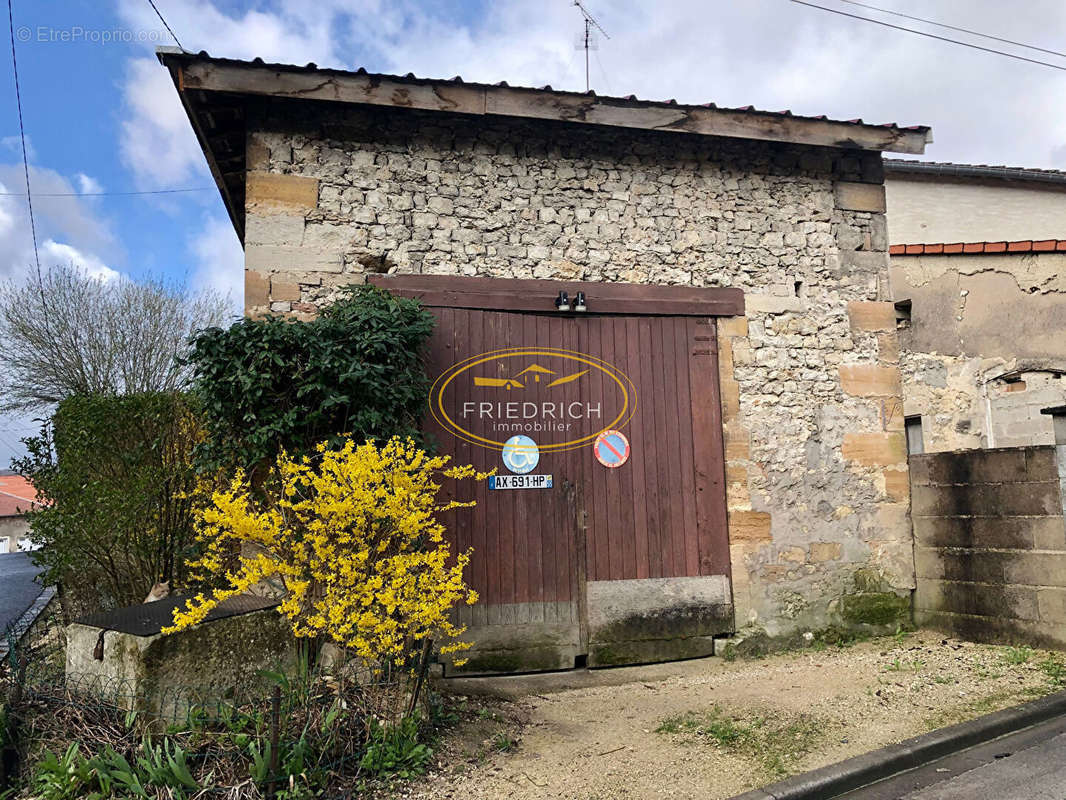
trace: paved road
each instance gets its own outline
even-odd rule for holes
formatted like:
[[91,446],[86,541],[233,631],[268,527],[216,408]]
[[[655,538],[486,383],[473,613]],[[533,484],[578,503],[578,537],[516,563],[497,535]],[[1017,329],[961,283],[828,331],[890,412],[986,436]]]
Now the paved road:
[[0,554],[0,634],[20,618],[23,613],[28,609],[42,592],[42,586],[34,580],[40,570],[31,563],[27,554],[23,553]]
[[945,758],[926,766],[839,797],[838,800],[1062,800],[1066,797],[1066,718],[1058,718]]

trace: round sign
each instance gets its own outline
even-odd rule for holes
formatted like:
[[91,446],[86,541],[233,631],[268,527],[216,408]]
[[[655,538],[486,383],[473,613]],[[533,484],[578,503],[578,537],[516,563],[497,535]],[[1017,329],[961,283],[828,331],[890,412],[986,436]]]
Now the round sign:
[[511,471],[518,474],[530,473],[537,465],[539,461],[539,449],[537,445],[530,437],[522,435],[514,435],[505,442],[502,454],[504,465]]
[[616,468],[621,466],[628,460],[630,453],[630,443],[624,434],[616,430],[604,430],[597,438],[594,444],[594,450],[597,460],[607,468]]

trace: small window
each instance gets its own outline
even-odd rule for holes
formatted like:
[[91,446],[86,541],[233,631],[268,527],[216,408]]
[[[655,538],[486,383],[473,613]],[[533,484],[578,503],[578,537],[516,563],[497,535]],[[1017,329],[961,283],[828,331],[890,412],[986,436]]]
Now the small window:
[[896,323],[898,329],[905,329],[911,327],[912,311],[912,301],[908,298],[894,303]]
[[1004,379],[1003,384],[1004,391],[1009,393],[1018,392],[1022,392],[1026,390],[1027,386],[1026,382],[1020,377],[1016,376],[1010,378]]
[[905,430],[908,455],[924,454],[924,444],[922,422],[921,415],[905,417]]

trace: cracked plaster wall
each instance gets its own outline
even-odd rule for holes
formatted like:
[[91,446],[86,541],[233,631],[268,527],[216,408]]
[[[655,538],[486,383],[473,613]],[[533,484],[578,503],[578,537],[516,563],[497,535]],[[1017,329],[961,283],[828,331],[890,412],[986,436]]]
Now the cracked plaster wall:
[[912,301],[911,321],[900,337],[905,415],[922,415],[925,450],[929,452],[974,448],[1054,444],[1053,420],[1039,409],[1066,403],[1066,338],[1066,253],[1006,255],[933,255],[893,257],[890,274],[894,299]]

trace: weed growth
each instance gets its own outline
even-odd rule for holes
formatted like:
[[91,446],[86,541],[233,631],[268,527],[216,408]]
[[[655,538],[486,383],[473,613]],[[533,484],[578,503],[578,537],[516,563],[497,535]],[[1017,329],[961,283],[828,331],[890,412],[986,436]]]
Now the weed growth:
[[745,718],[727,715],[716,705],[704,713],[690,712],[664,719],[657,729],[659,733],[678,735],[705,741],[754,761],[771,777],[782,777],[794,771],[797,763],[825,738],[827,728],[824,722],[808,715],[784,715],[779,712],[772,715],[755,715]]

